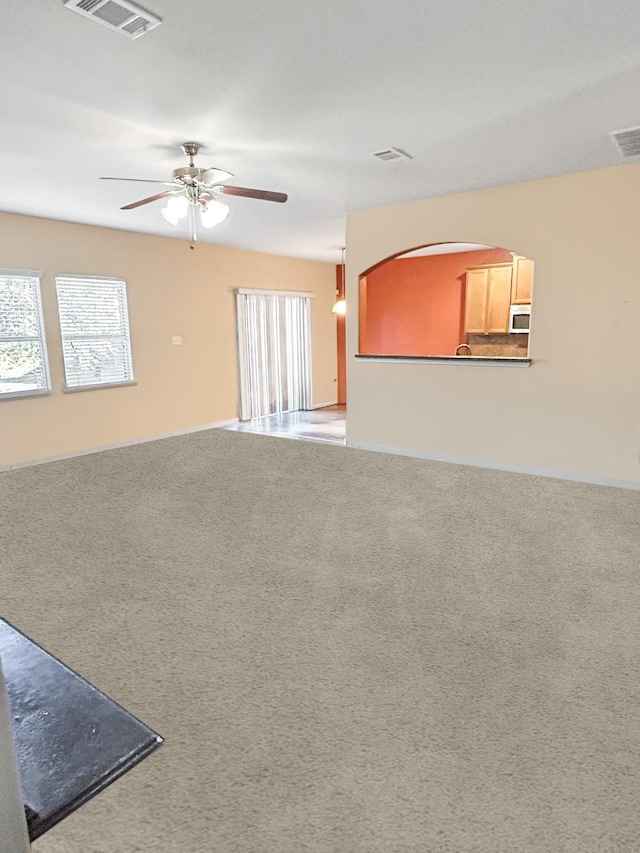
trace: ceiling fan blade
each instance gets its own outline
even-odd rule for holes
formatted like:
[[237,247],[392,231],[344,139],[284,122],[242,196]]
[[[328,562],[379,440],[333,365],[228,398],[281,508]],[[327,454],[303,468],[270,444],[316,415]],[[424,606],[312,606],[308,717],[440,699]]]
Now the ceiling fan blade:
[[217,168],[213,167],[202,172],[201,178],[204,186],[209,187],[219,182],[227,180],[234,177],[233,173]]
[[172,191],[166,191],[141,200],[140,200],[120,208],[122,210],[128,210],[136,208],[172,195],[175,193]]
[[133,179],[129,178],[109,177],[99,177],[100,181],[101,180],[126,181],[133,182],[158,183],[168,185],[173,185],[175,182],[168,182],[159,180],[149,179]]
[[224,185],[226,186],[216,186],[212,188],[215,193],[220,194],[239,196],[281,203],[286,202],[288,198],[287,194],[282,193],[249,188]]

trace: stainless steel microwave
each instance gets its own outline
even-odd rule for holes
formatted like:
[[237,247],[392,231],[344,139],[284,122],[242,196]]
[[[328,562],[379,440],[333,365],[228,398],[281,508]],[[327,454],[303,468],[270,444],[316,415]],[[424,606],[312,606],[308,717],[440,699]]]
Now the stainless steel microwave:
[[519,305],[515,304],[510,306],[509,319],[509,333],[524,333],[529,334],[530,328],[531,304],[525,304]]

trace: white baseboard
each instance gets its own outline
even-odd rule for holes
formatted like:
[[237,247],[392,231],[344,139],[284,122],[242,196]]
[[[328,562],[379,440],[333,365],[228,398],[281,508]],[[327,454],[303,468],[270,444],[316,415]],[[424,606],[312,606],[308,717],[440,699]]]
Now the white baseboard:
[[348,447],[390,454],[401,455],[455,464],[465,465],[552,478],[633,490],[640,490],[640,482],[621,480],[529,467],[456,456],[401,448],[351,440],[347,438],[346,443]]
[[[521,466],[457,456],[351,440],[347,438],[345,442],[347,447],[395,455],[400,455],[448,463],[466,465],[491,469],[605,486],[640,491],[640,482],[622,480],[584,475],[567,472]],[[238,417],[227,420],[124,441],[107,445],[69,452],[62,454],[0,466],[0,472],[83,456],[110,450],[233,425],[239,422]],[[336,401],[312,406],[315,409],[337,405]]]
[[311,406],[311,410],[314,410],[333,406],[338,405],[337,399],[336,401],[326,402],[315,404]]
[[107,445],[69,452],[57,455],[5,465],[0,465],[0,472],[52,462],[106,451],[164,439],[232,425],[239,422],[238,417],[228,420],[186,428],[165,433],[128,440]]

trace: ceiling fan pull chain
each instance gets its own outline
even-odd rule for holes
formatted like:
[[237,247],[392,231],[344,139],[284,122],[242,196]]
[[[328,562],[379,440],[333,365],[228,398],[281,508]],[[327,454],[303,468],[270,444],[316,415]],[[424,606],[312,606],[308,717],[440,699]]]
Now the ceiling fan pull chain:
[[191,237],[192,243],[197,241],[196,227],[195,212],[195,206],[192,202],[189,206],[189,224],[191,233]]

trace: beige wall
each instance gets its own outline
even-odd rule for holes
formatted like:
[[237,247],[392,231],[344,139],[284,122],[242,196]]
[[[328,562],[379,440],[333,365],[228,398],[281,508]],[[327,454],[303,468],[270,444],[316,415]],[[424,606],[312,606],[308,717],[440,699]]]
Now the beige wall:
[[[452,458],[595,480],[640,483],[640,163],[352,213],[348,217],[347,246],[348,357],[349,410],[347,443],[398,449],[441,458]],[[374,363],[356,360],[358,275],[384,258],[413,247],[445,241],[463,241],[505,247],[535,259],[530,356],[534,362],[528,369],[491,366]]]
[[[47,396],[0,401],[0,466],[8,465],[236,418],[238,393],[234,287],[312,291],[313,404],[336,401],[336,322],[331,310],[335,295],[335,269],[334,265],[200,244],[191,251],[189,242],[0,213],[0,268],[43,269],[43,304],[53,393]],[[127,282],[136,386],[63,394],[63,374],[54,285],[56,272],[123,277]],[[182,335],[183,346],[172,346],[172,335]]]

